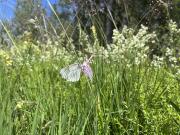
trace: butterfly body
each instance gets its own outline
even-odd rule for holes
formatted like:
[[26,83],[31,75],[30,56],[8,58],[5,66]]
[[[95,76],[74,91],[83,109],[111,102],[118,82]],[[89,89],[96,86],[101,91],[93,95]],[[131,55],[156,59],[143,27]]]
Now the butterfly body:
[[89,77],[89,78],[91,81],[93,77],[93,73],[91,68],[88,62],[85,62],[81,65],[81,69],[84,74],[88,77]]

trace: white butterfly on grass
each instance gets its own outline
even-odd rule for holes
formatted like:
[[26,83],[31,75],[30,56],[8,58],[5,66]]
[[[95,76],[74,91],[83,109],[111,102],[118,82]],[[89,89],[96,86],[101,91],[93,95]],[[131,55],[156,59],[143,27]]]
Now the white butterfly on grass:
[[92,57],[92,56],[88,59],[87,59],[81,64],[78,63],[72,64],[66,67],[61,69],[60,72],[61,76],[68,81],[73,82],[79,81],[81,74],[82,71],[92,82],[93,75],[92,68],[91,70],[90,64],[89,64]]

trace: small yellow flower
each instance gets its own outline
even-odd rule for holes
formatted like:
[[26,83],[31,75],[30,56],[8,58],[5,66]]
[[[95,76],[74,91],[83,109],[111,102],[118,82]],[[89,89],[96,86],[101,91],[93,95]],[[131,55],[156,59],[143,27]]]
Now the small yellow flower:
[[13,62],[11,61],[13,60],[8,60],[7,62],[6,60],[6,65],[9,66],[11,66]]
[[11,66],[13,62],[10,57],[8,53],[3,50],[0,50],[0,56],[2,60],[7,66]]
[[94,25],[91,27],[92,33],[93,31],[93,35],[96,39],[97,36],[96,35],[96,29]]
[[17,101],[17,104],[15,108],[17,109],[21,109],[23,107],[24,103],[23,101],[19,101],[18,103]]

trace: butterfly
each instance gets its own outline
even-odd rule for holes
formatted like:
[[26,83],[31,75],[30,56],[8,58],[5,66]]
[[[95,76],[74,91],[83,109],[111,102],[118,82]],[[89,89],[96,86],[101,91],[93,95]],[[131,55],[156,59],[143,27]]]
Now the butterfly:
[[60,72],[61,76],[68,81],[73,82],[79,81],[81,74],[82,71],[92,82],[93,76],[93,72],[91,68],[89,62],[90,64],[90,59],[93,57],[89,57],[91,58],[87,59],[81,64],[78,63],[72,64],[66,67],[61,69]]

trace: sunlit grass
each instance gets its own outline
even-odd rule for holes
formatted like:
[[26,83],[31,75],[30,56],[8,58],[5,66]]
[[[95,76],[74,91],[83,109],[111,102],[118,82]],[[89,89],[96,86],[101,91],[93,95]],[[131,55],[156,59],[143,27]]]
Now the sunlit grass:
[[[179,128],[180,122],[179,114],[180,112],[179,105],[180,103],[179,94],[180,87],[179,80],[171,74],[172,68],[164,63],[157,63],[160,61],[154,61],[155,65],[152,64],[148,57],[146,47],[155,43],[156,36],[155,33],[148,33],[147,28],[143,26],[138,33],[134,33],[133,29],[124,28],[122,33],[117,30],[114,32],[113,41],[110,52],[100,47],[96,32],[96,27],[92,27],[94,42],[89,43],[87,37],[84,32],[80,30],[80,38],[79,42],[84,45],[87,50],[95,56],[91,65],[94,73],[92,82],[82,75],[80,81],[74,83],[68,82],[61,77],[59,73],[60,69],[82,58],[84,54],[72,49],[74,47],[64,28],[55,12],[53,11],[63,29],[64,35],[59,37],[57,43],[51,42],[51,38],[47,39],[47,44],[27,42],[22,40],[16,41],[3,23],[1,23],[9,37],[13,41],[13,46],[9,49],[1,50],[0,57],[0,135],[15,134],[33,134],[61,134],[78,135],[84,134],[91,135],[125,134],[180,134]],[[67,51],[61,46],[66,46]],[[136,64],[135,57],[138,60]],[[91,44],[90,48],[86,47]],[[173,27],[176,31],[174,23]],[[68,41],[64,43],[67,38]],[[67,47],[72,46],[72,48]]]
[[178,82],[166,74],[163,69],[156,69],[148,67],[148,65],[139,66],[135,66],[131,69],[120,63],[113,62],[109,63],[103,62],[100,58],[96,57],[92,65],[94,73],[93,83],[91,83],[86,77],[82,76],[80,81],[73,83],[67,82],[61,78],[59,71],[60,67],[63,67],[63,60],[52,59],[46,62],[38,61],[31,63],[31,69],[26,65],[10,68],[1,65],[0,70],[1,77],[0,80],[0,105],[1,109],[0,114],[0,124],[1,134],[112,134],[140,134],[140,132],[147,134],[159,133],[170,134],[177,134],[179,131],[179,111],[171,104],[174,103],[177,107],[179,102],[178,95],[179,86]]

